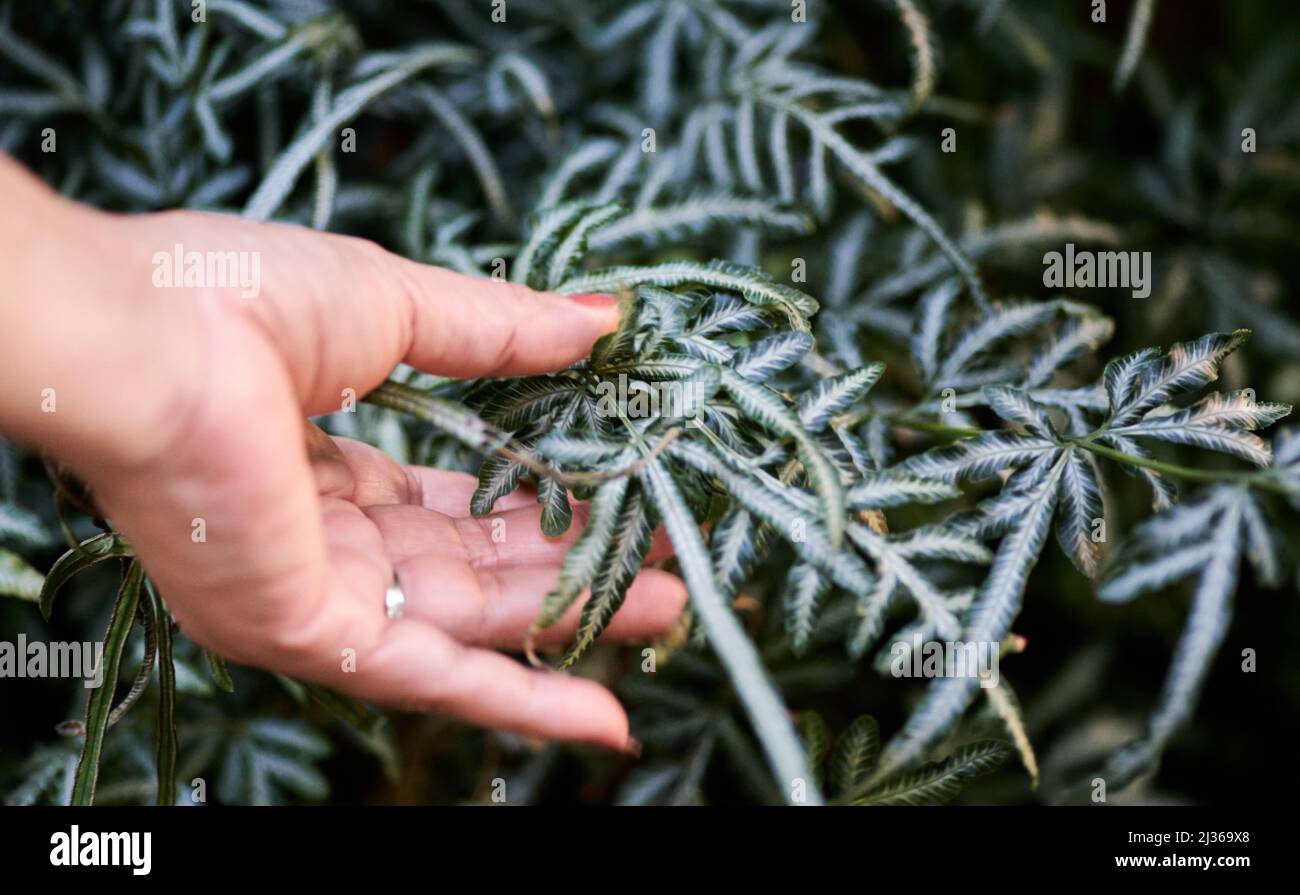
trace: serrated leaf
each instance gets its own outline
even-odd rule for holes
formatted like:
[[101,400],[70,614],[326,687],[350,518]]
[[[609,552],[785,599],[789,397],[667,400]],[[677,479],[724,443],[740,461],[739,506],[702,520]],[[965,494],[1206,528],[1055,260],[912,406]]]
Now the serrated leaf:
[[791,569],[786,582],[783,599],[786,632],[795,655],[802,655],[809,646],[822,602],[828,590],[828,583],[816,568],[805,563],[797,563]]
[[[962,637],[964,642],[998,644],[1006,634],[1021,606],[1029,574],[1036,563],[1049,533],[1065,458],[1063,453],[1054,463],[1050,474],[1034,485],[1032,501],[1026,506],[1015,527],[1001,541],[990,572],[981,586],[969,611]],[[922,702],[884,752],[877,776],[886,777],[917,760],[931,744],[957,721],[973,696],[979,682],[974,677],[948,677],[935,679]]]
[[832,418],[847,411],[869,391],[884,372],[884,364],[873,363],[834,377],[820,380],[815,387],[804,393],[800,400],[799,415],[804,427],[810,432],[816,432],[826,427]]
[[1145,348],[1137,352],[1110,360],[1104,368],[1103,379],[1112,410],[1121,408],[1129,401],[1133,390],[1139,381],[1142,369],[1159,357],[1159,351],[1155,348]]
[[537,441],[534,446],[537,452],[559,463],[593,466],[604,463],[612,458],[622,454],[627,450],[627,443],[591,436],[573,435],[562,432],[551,432]]
[[1186,577],[1201,569],[1214,553],[1213,544],[1197,543],[1168,550],[1151,562],[1135,565],[1115,575],[1099,591],[1099,598],[1109,602],[1127,602],[1142,593],[1158,589],[1168,584]]
[[842,543],[847,505],[839,470],[816,441],[807,434],[796,415],[775,393],[761,385],[751,382],[727,368],[718,368],[723,386],[739,406],[754,419],[777,434],[795,439],[799,458],[822,501],[823,520],[832,546],[837,547]]
[[1226,395],[1218,393],[1210,394],[1190,408],[1165,413],[1151,412],[1142,419],[1128,425],[1112,427],[1108,433],[1115,436],[1147,438],[1197,446],[1234,455],[1263,467],[1270,464],[1272,456],[1269,445],[1249,431],[1270,425],[1291,413],[1291,405],[1256,402],[1249,392],[1238,391]]
[[781,233],[795,234],[809,232],[812,228],[812,221],[804,214],[786,209],[765,199],[724,195],[696,195],[672,204],[638,208],[594,234],[589,242],[593,249],[605,251],[631,241],[654,245],[683,239],[725,226],[752,226]]
[[1022,388],[1030,389],[1046,385],[1055,372],[1086,352],[1093,351],[1110,339],[1114,332],[1114,322],[1108,318],[1093,314],[1071,318],[1062,330],[1047,347],[1036,354],[1029,364],[1026,374],[1021,383]]
[[1030,436],[1001,431],[994,431],[958,441],[950,445],[938,447],[910,458],[897,467],[903,471],[927,478],[950,482],[966,479],[976,480],[993,478],[1006,469],[1019,467],[1038,459],[1044,454],[1060,450],[1055,441],[1039,436]]
[[578,276],[561,285],[558,290],[566,295],[599,292],[616,292],[647,284],[667,288],[690,284],[697,284],[739,293],[748,301],[757,305],[775,305],[784,311],[794,328],[806,330],[808,317],[816,313],[818,306],[816,301],[804,293],[774,281],[764,273],[756,269],[719,261],[704,264],[691,261],[677,261],[645,267],[615,267]]
[[1057,515],[1057,538],[1061,548],[1079,571],[1090,578],[1095,576],[1100,556],[1100,543],[1093,538],[1096,520],[1105,520],[1101,493],[1090,458],[1079,449],[1071,449],[1067,453],[1060,480],[1060,503]]
[[836,740],[830,763],[830,780],[832,790],[846,797],[855,792],[865,784],[875,767],[880,752],[880,739],[878,723],[874,717],[863,715],[854,720],[850,725]]
[[583,532],[565,555],[556,587],[544,598],[542,609],[533,625],[534,629],[542,629],[556,622],[601,572],[603,559],[608,555],[616,533],[629,482],[628,478],[620,477],[603,483],[590,501],[590,514]]
[[571,525],[573,515],[566,486],[554,478],[544,478],[538,483],[537,500],[542,505],[541,526],[544,533],[551,537],[557,537],[564,534]]
[[984,693],[994,711],[1002,721],[1021,759],[1023,765],[1031,780],[1031,788],[1037,788],[1039,777],[1037,759],[1027,732],[1019,699],[1005,678],[1000,678],[995,686],[984,689]]
[[823,766],[832,744],[830,731],[821,715],[814,711],[802,711],[799,716],[799,729],[813,774],[818,785],[822,785],[824,781]]
[[763,309],[747,302],[719,294],[705,303],[700,312],[690,325],[687,333],[695,335],[711,335],[752,330],[766,325],[766,319]]
[[698,613],[710,642],[727,671],[763,747],[781,790],[789,800],[796,780],[808,781],[805,804],[820,804],[821,800],[804,751],[780,698],[769,679],[755,649],[716,586],[708,554],[697,525],[672,478],[659,459],[651,459],[640,474],[662,515],[665,527],[674,547],[693,605]]
[[912,357],[925,382],[932,383],[939,367],[939,357],[942,339],[949,324],[951,309],[961,290],[961,281],[954,277],[942,281],[927,291],[920,299],[914,319],[911,346]]
[[741,507],[734,507],[714,526],[709,539],[710,555],[720,591],[727,598],[733,597],[747,575],[756,555],[758,544],[758,531],[752,515]]
[[1007,339],[1027,333],[1043,325],[1059,312],[1058,302],[1020,302],[997,305],[971,326],[963,331],[944,358],[934,379],[937,384],[948,385],[977,358],[998,346]]
[[[1219,365],[1224,358],[1242,344],[1249,336],[1249,330],[1237,330],[1231,333],[1212,333],[1190,342],[1174,344],[1164,356],[1142,362],[1131,374],[1136,378],[1131,387],[1131,393],[1120,405],[1112,407],[1111,427],[1116,428],[1137,420],[1178,394],[1196,389],[1217,379]],[[1114,377],[1120,379],[1121,370]]]
[[898,554],[910,558],[950,559],[970,563],[989,563],[993,557],[989,550],[978,540],[960,532],[939,526],[928,526],[913,529],[905,535],[893,539],[893,543]]
[[1004,420],[1022,425],[1035,435],[1054,440],[1056,436],[1055,428],[1045,409],[1039,405],[1023,390],[1004,386],[984,388],[983,393],[992,409]]
[[99,660],[99,674],[102,684],[92,690],[86,709],[84,742],[72,792],[71,804],[84,806],[92,804],[98,779],[104,740],[118,680],[123,648],[135,621],[143,580],[143,568],[137,561],[132,560],[119,590],[104,638],[103,650]]
[[[737,473],[711,452],[697,445],[679,441],[669,448],[670,454],[706,474],[718,478],[727,490],[729,496],[787,541],[801,558],[824,571],[835,584],[853,593],[861,593],[869,588],[874,577],[856,554],[834,548],[826,531],[813,516],[783,493],[760,479],[756,480]],[[795,537],[796,531],[804,536]]]
[[560,667],[569,667],[580,658],[602,633],[622,604],[630,586],[640,569],[642,561],[651,544],[655,528],[654,519],[639,489],[631,489],[623,501],[607,553],[592,585],[590,597],[583,607],[574,643],[566,653]]
[[[243,216],[255,220],[266,220],[274,213],[291,191],[301,172],[317,153],[324,142],[329,139],[343,123],[356,116],[366,105],[404,81],[424,70],[435,66],[471,62],[476,57],[470,50],[451,44],[432,44],[425,47],[386,58],[387,69],[345,89],[337,95],[327,114],[319,118],[277,156],[273,165],[244,208]],[[220,85],[213,85],[212,92],[215,99]]]
[[510,381],[508,387],[493,394],[491,402],[482,410],[484,418],[506,430],[517,431],[529,423],[544,419],[583,393],[582,384],[570,379],[561,377],[539,376]]
[[783,332],[760,340],[738,351],[733,357],[729,366],[738,374],[755,382],[765,382],[777,373],[788,368],[799,361],[813,346],[812,336],[802,332]]
[[849,506],[855,510],[885,508],[909,504],[931,504],[961,496],[961,491],[956,486],[941,480],[921,477],[896,468],[871,473],[850,487],[848,494]]
[[550,289],[554,289],[570,276],[587,249],[588,242],[594,232],[608,226],[625,213],[625,208],[621,202],[615,201],[593,207],[580,216],[564,234],[547,260],[547,272],[541,284]]
[[990,773],[1002,765],[1013,750],[1004,742],[991,740],[973,743],[963,747],[941,762],[928,763],[916,769],[888,777],[874,784],[852,802],[858,805],[935,805],[951,801],[961,790],[967,781]]
[[521,465],[501,456],[493,455],[484,460],[479,469],[478,476],[478,484],[470,500],[470,510],[473,516],[483,516],[491,513],[497,501],[513,492],[517,489],[523,469]]

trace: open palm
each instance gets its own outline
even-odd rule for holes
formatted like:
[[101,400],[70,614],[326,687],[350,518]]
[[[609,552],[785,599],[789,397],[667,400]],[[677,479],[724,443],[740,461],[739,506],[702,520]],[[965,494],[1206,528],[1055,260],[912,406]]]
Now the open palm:
[[[380,383],[398,361],[450,376],[516,375],[563,368],[585,355],[596,338],[617,326],[617,307],[609,296],[560,297],[408,262],[360,240],[206,214],[174,212],[113,222],[105,242],[115,273],[97,289],[119,294],[152,344],[166,345],[167,363],[143,366],[159,378],[127,383],[115,415],[116,463],[105,464],[72,451],[71,459],[138,554],[189,637],[229,659],[316,681],[371,702],[452,715],[485,726],[624,749],[628,742],[627,715],[607,689],[580,678],[528,668],[493,648],[519,650],[576,532],[553,540],[538,530],[539,508],[529,495],[519,492],[482,520],[467,515],[474,479],[463,474],[400,466],[374,447],[325,435],[305,417],[331,412]],[[242,299],[234,289],[149,290],[149,258],[179,242],[188,250],[258,252],[262,271],[261,294]],[[607,632],[611,638],[644,639],[670,629],[686,598],[681,581],[661,571],[645,570]],[[385,593],[396,576],[407,598],[405,614],[393,620],[385,613]],[[545,636],[560,640],[573,632],[573,615]]]

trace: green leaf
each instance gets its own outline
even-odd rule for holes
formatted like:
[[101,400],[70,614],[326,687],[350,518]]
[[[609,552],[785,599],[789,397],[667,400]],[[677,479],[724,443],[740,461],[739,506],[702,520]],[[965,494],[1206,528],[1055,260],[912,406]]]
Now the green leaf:
[[297,179],[326,141],[332,139],[337,129],[358,114],[371,102],[404,81],[431,67],[475,61],[474,52],[458,45],[436,43],[385,58],[387,69],[340,92],[336,97],[327,114],[318,119],[278,155],[273,165],[244,208],[243,216],[255,220],[265,220],[271,217],[291,191]]
[[88,702],[85,723],[85,739],[72,794],[71,804],[85,806],[93,804],[104,740],[118,680],[123,649],[135,621],[143,578],[143,567],[133,559],[128,569],[118,593],[104,639],[103,653],[100,660],[101,685],[92,690]]
[[931,449],[925,453],[911,457],[898,467],[902,471],[923,477],[952,483],[962,479],[980,480],[993,478],[1006,469],[1019,467],[1059,450],[1056,441],[1046,437],[1021,435],[1006,431],[993,431],[969,438],[962,439],[952,444]]
[[559,537],[567,531],[572,522],[573,514],[566,486],[554,478],[545,478],[538,483],[537,500],[542,505],[541,526],[544,533],[551,537]]
[[470,509],[472,515],[478,517],[490,514],[497,501],[517,490],[524,466],[498,455],[487,457],[480,466],[478,474],[478,484],[471,498]]
[[623,503],[608,551],[592,586],[591,598],[583,605],[575,641],[561,662],[561,667],[569,667],[580,658],[602,633],[624,601],[629,587],[639,571],[644,557],[650,546],[655,527],[653,516],[639,489],[630,490]]
[[45,578],[17,554],[0,548],[0,596],[9,596],[33,602],[39,602]]
[[799,713],[799,728],[809,763],[819,786],[823,785],[824,779],[823,767],[831,747],[832,739],[830,731],[821,715],[814,711],[809,710]]
[[774,281],[764,273],[756,269],[719,261],[704,264],[692,261],[676,261],[645,267],[615,267],[578,276],[562,284],[557,290],[565,294],[574,294],[625,291],[644,284],[668,288],[690,284],[697,284],[739,293],[748,301],[757,305],[774,305],[784,311],[793,328],[807,330],[807,318],[816,313],[818,306],[813,298],[797,290]]
[[1266,468],[1272,461],[1271,447],[1250,430],[1268,426],[1290,414],[1292,407],[1286,404],[1256,402],[1252,394],[1243,390],[1226,394],[1212,393],[1190,408],[1168,412],[1153,411],[1140,421],[1108,429],[1110,437],[1145,438],[1196,446],[1230,454]]
[[176,673],[173,655],[173,645],[170,615],[163,601],[149,582],[147,589],[157,623],[158,663],[159,671],[159,698],[156,728],[157,749],[156,754],[158,789],[156,803],[161,806],[175,805],[177,800],[176,785],[177,763],[177,734],[175,713],[176,697]]
[[60,589],[74,576],[96,564],[108,559],[128,557],[132,555],[131,549],[124,539],[114,533],[105,533],[83,541],[77,548],[68,551],[59,558],[47,574],[40,595],[40,606],[43,617],[48,620],[51,615],[54,601]]
[[855,552],[836,549],[831,543],[827,532],[801,505],[791,499],[792,488],[784,492],[757,477],[750,478],[728,467],[724,461],[700,446],[679,441],[669,448],[669,453],[704,473],[720,480],[731,498],[785,539],[802,559],[824,571],[835,584],[853,593],[860,593],[870,588],[874,576]]
[[755,559],[758,546],[758,530],[750,513],[742,507],[732,507],[713,528],[709,542],[712,563],[716,573],[719,591],[729,599],[733,597],[746,577]]
[[817,432],[828,426],[832,418],[847,411],[869,391],[884,372],[884,364],[873,363],[834,377],[820,380],[814,388],[804,393],[800,400],[799,412],[800,420],[809,432]]
[[874,717],[863,715],[854,720],[850,725],[836,740],[830,766],[830,779],[832,790],[846,797],[850,796],[857,791],[866,783],[875,767],[880,751],[880,738],[878,724]]
[[854,510],[884,508],[916,503],[930,504],[961,496],[960,489],[942,480],[925,478],[910,474],[901,469],[891,469],[870,474],[850,487],[847,495],[849,506]]
[[648,462],[640,474],[659,510],[672,543],[694,607],[703,625],[710,643],[727,672],[764,749],[778,786],[788,800],[792,800],[798,781],[806,783],[806,804],[821,804],[821,799],[805,754],[780,697],[771,682],[754,647],[717,587],[708,552],[699,531],[698,525],[661,460],[656,458]]
[[[1063,452],[1045,476],[1028,493],[1032,495],[1012,530],[1003,538],[989,574],[981,586],[968,613],[962,640],[968,643],[1000,643],[1020,609],[1029,574],[1037,562],[1049,533],[1066,456]],[[877,776],[885,777],[914,762],[933,743],[958,720],[972,698],[979,682],[974,676],[936,678],[921,703],[885,750]]]
[[562,239],[593,206],[590,202],[576,200],[553,207],[545,208],[530,221],[527,239],[516,256],[511,274],[511,280],[541,289],[547,280],[543,267]]
[[592,248],[604,251],[635,241],[653,245],[675,242],[725,226],[754,226],[771,231],[796,234],[812,231],[812,222],[807,215],[784,209],[780,205],[765,199],[724,195],[698,195],[670,205],[640,207],[592,235],[590,242]]
[[544,281],[545,288],[553,289],[559,286],[576,268],[580,259],[586,254],[588,243],[594,233],[608,226],[625,213],[625,206],[619,201],[612,201],[591,208],[584,213],[563,236],[548,260],[547,272]]
[[828,583],[814,566],[798,562],[791,568],[784,592],[785,630],[791,642],[791,647],[796,656],[802,655],[810,644],[819,609],[828,589]]
[[536,630],[545,628],[557,621],[579,596],[600,574],[603,560],[608,556],[616,535],[623,503],[627,494],[629,478],[621,477],[604,482],[597,490],[590,503],[590,516],[582,533],[565,556],[557,585],[545,598],[541,612],[532,627]]
[[822,501],[823,519],[832,546],[838,548],[843,540],[847,499],[838,468],[813,437],[805,431],[799,419],[777,394],[764,386],[751,382],[730,369],[718,367],[722,383],[732,398],[744,411],[771,431],[795,439],[798,455],[808,476]]
[[980,741],[963,747],[943,761],[925,764],[914,770],[891,776],[873,785],[853,801],[857,805],[934,805],[951,801],[961,790],[967,781],[990,773],[1002,765],[1012,752],[1010,745],[1000,741]]
[[1019,755],[1022,763],[1031,780],[1031,788],[1037,788],[1039,777],[1037,760],[1027,732],[1019,699],[1005,678],[1001,676],[995,686],[983,690],[989,703],[1006,728]]
[[1096,574],[1100,557],[1101,543],[1094,539],[1095,520],[1104,520],[1104,507],[1092,456],[1077,448],[1068,450],[1060,481],[1060,505],[1057,515],[1057,538],[1061,548],[1080,572],[1091,579]]
[[777,373],[788,368],[799,361],[813,346],[813,339],[809,334],[801,332],[783,332],[760,340],[736,353],[732,359],[730,366],[737,374],[755,382],[765,382]]
[[[1113,406],[1110,427],[1117,428],[1140,419],[1178,394],[1193,390],[1217,379],[1220,362],[1249,338],[1249,330],[1240,329],[1230,333],[1211,333],[1191,342],[1175,344],[1163,357],[1145,361],[1135,371],[1136,380],[1129,395],[1121,405]],[[1118,372],[1113,378],[1120,379]]]
[[223,691],[229,693],[234,692],[234,685],[224,659],[213,651],[203,650],[208,675],[216,686]]

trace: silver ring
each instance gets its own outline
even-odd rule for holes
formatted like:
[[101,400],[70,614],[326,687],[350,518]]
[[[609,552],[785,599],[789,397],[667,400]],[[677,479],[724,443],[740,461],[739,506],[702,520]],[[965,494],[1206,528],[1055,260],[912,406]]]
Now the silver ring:
[[403,616],[406,602],[406,597],[396,578],[388,588],[385,597],[385,607],[387,616],[391,619],[396,619]]

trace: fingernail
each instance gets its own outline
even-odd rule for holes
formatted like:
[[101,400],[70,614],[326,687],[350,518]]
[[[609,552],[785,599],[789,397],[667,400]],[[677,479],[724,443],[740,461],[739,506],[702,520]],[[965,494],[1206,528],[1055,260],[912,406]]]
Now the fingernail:
[[569,300],[585,309],[584,313],[589,313],[600,320],[600,333],[605,334],[616,331],[621,324],[622,316],[622,302],[620,296],[616,295],[596,293],[566,295]]
[[626,744],[623,750],[625,754],[638,759],[642,756],[642,745],[640,741],[633,737],[629,736]]
[[593,293],[591,294],[576,294],[566,296],[573,302],[589,307],[601,309],[617,307],[620,299],[617,295]]

